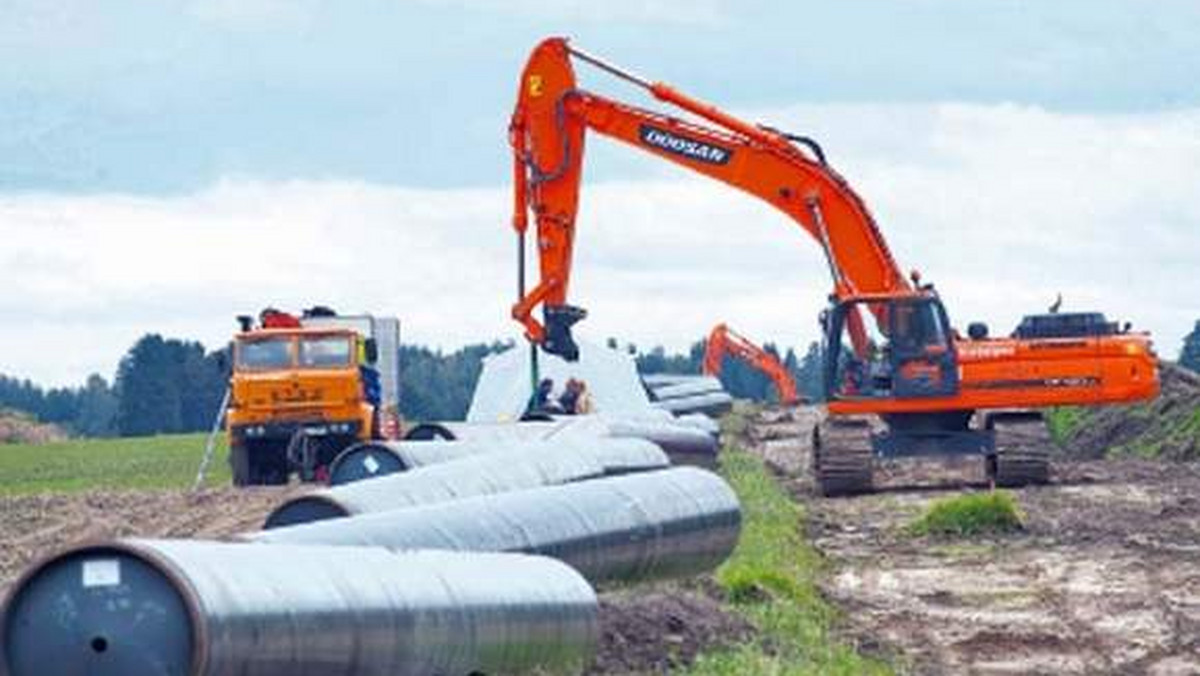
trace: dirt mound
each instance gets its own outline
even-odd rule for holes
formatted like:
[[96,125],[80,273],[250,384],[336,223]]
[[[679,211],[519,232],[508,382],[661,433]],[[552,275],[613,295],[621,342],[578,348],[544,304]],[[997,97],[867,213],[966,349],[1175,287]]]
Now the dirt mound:
[[1071,409],[1055,413],[1066,418],[1060,440],[1066,455],[1072,458],[1089,459],[1128,456],[1184,461],[1200,459],[1200,376],[1182,367],[1164,362],[1161,366],[1162,393],[1156,400],[1138,405]]
[[67,435],[62,429],[55,425],[40,423],[29,414],[8,409],[0,409],[0,444],[12,443],[29,444],[41,444],[67,440]]
[[687,589],[670,588],[662,591],[625,590],[601,595],[600,611],[602,635],[599,654],[588,674],[665,673],[691,663],[698,653],[724,645],[732,645],[750,639],[752,628],[745,619],[726,610],[709,593]]

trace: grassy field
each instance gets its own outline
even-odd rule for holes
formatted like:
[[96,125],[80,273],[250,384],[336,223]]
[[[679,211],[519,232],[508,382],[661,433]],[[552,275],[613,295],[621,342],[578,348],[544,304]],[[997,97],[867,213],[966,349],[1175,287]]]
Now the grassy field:
[[756,639],[737,648],[702,655],[686,673],[704,675],[767,674],[782,675],[803,674],[891,674],[890,666],[858,654],[852,647],[838,641],[833,631],[837,616],[835,609],[823,598],[816,584],[825,562],[803,535],[805,513],[803,507],[792,500],[757,458],[733,448],[725,448],[722,459],[722,472],[738,493],[743,505],[743,532],[736,552],[717,572],[717,581],[726,591],[734,608],[748,618],[760,631]]
[[[0,494],[24,494],[42,492],[71,492],[97,488],[114,489],[187,488],[194,481],[204,450],[206,434],[191,434],[122,439],[78,440],[40,445],[0,445]],[[207,485],[228,485],[230,481],[226,444],[222,435],[207,475]]]

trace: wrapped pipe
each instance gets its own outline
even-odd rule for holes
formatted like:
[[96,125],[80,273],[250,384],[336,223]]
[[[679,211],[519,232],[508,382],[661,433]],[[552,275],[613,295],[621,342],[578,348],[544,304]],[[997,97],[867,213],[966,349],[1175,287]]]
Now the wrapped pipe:
[[724,387],[717,378],[709,376],[699,376],[687,381],[674,383],[651,388],[655,398],[660,401],[669,399],[693,397],[708,394],[725,392]]
[[732,410],[733,400],[732,396],[724,392],[710,392],[684,397],[661,400],[654,402],[654,406],[668,411],[677,415],[684,415],[692,413],[702,413],[712,416],[718,416]]
[[609,433],[613,438],[639,438],[651,441],[663,449],[668,454],[673,465],[692,465],[710,468],[716,468],[720,448],[718,439],[704,430],[694,426],[645,420],[613,420],[608,423]]
[[574,570],[549,558],[504,554],[437,552],[393,552],[380,548],[272,546],[169,540],[121,540],[72,549],[39,563],[18,580],[0,619],[0,671],[13,676],[227,676],[373,676],[580,671],[590,660],[597,638],[597,600],[591,588]]
[[330,485],[339,486],[363,480],[483,455],[506,454],[511,456],[552,457],[576,452],[595,457],[603,466],[605,474],[618,474],[665,466],[669,461],[655,443],[639,438],[601,438],[588,433],[550,440],[524,440],[392,442],[380,441],[364,442],[347,448],[330,464]]
[[730,555],[739,537],[741,516],[737,496],[719,476],[695,467],[682,467],[473,498],[269,530],[242,536],[245,540],[271,544],[321,544],[347,546],[380,546],[400,550],[425,548],[466,551],[526,552],[552,556],[570,565],[593,582],[626,581],[687,576],[712,570]]
[[505,423],[437,422],[427,422],[416,425],[406,433],[405,440],[411,441],[452,440],[487,441],[510,441],[540,439],[552,434],[557,425],[553,420],[534,420],[525,422]]
[[667,455],[653,443],[639,439],[591,439],[572,443],[515,445],[510,449],[462,458],[443,463],[416,468],[411,471],[342,484],[289,500],[273,511],[267,518],[264,527],[273,528],[327,519],[442,502],[473,496],[501,493],[547,485],[556,485],[603,476],[607,473],[622,473],[660,469],[670,465]]

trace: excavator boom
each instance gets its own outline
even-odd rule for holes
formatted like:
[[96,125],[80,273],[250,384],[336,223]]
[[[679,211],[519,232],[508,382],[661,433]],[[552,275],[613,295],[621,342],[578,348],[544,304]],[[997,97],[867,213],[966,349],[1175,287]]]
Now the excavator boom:
[[[519,234],[526,232],[531,211],[536,222],[541,282],[514,305],[512,314],[525,328],[526,336],[552,352],[570,357],[576,352],[569,328],[585,314],[567,303],[584,152],[585,131],[592,130],[749,193],[779,209],[815,239],[825,253],[833,277],[835,297],[844,298],[863,293],[892,294],[912,291],[862,200],[840,176],[823,162],[823,153],[813,141],[799,137],[803,149],[781,132],[747,123],[661,83],[652,83],[570,47],[564,38],[550,38],[535,48],[523,72],[509,135],[514,152],[515,200],[513,223]],[[571,60],[572,55],[644,88],[657,99],[714,124],[707,126],[619,102],[578,88]],[[855,348],[865,350],[865,333],[854,318]],[[538,305],[543,305],[543,322],[532,316]],[[883,311],[873,306],[879,320]]]
[[780,403],[787,405],[796,404],[799,400],[795,381],[791,374],[775,355],[760,347],[722,323],[715,326],[710,333],[706,345],[702,369],[704,374],[719,377],[721,373],[725,357],[730,356],[741,360],[751,365],[769,377],[775,385]]

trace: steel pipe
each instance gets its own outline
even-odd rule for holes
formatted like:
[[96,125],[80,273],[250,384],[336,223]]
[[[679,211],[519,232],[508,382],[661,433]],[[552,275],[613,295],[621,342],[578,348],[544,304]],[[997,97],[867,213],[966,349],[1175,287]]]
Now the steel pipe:
[[669,385],[673,385],[691,381],[705,376],[669,373],[655,373],[651,374],[641,374],[641,379],[648,388],[653,389]]
[[732,409],[733,401],[732,396],[725,392],[709,392],[711,393],[656,401],[653,405],[677,415],[683,415],[693,413],[702,413],[712,416],[720,415]]
[[675,420],[678,424],[699,429],[715,437],[719,436],[720,432],[720,424],[708,416],[701,413],[691,413],[678,416]]
[[454,440],[489,441],[527,440],[544,438],[552,434],[558,425],[556,422],[540,420],[512,423],[429,422],[422,423],[415,426],[406,433],[405,440],[411,441]]
[[561,559],[593,582],[624,581],[686,576],[710,570],[726,559],[736,544],[740,529],[740,507],[735,493],[718,475],[693,467],[683,467],[460,500],[269,530],[242,536],[246,540],[262,543],[319,544],[351,546],[376,545],[400,550],[429,548],[434,549],[538,553]]
[[471,456],[489,453],[498,449],[497,444],[477,441],[384,441],[374,440],[352,445],[339,454],[329,466],[330,483],[336,485],[450,461]]
[[603,438],[592,435],[573,435],[568,437],[545,440],[439,441],[435,442],[365,442],[346,449],[330,465],[330,485],[339,486],[363,480],[469,458],[498,453],[525,457],[554,457],[572,453],[578,453],[595,457],[609,475],[659,468],[669,464],[669,460],[654,442],[638,438]]
[[609,435],[618,438],[639,438],[648,440],[660,446],[668,455],[673,465],[692,465],[711,468],[716,468],[720,447],[717,438],[698,428],[685,425],[638,420],[622,421],[616,420],[609,423]]
[[12,676],[216,676],[376,676],[580,671],[591,659],[597,639],[597,599],[581,575],[553,559],[520,555],[423,551],[395,553],[382,548],[274,546],[167,540],[121,540],[72,549],[41,562],[19,579],[0,618],[0,670]]
[[685,382],[679,382],[652,388],[655,399],[660,401],[670,399],[691,397],[713,393],[726,392],[717,378],[709,376],[699,376]]
[[273,528],[327,519],[442,502],[473,496],[501,493],[547,485],[558,485],[612,474],[661,469],[671,464],[667,455],[653,443],[640,439],[593,439],[570,443],[543,443],[515,445],[508,449],[417,468],[412,471],[343,484],[289,500],[276,509],[267,517],[264,528]]

